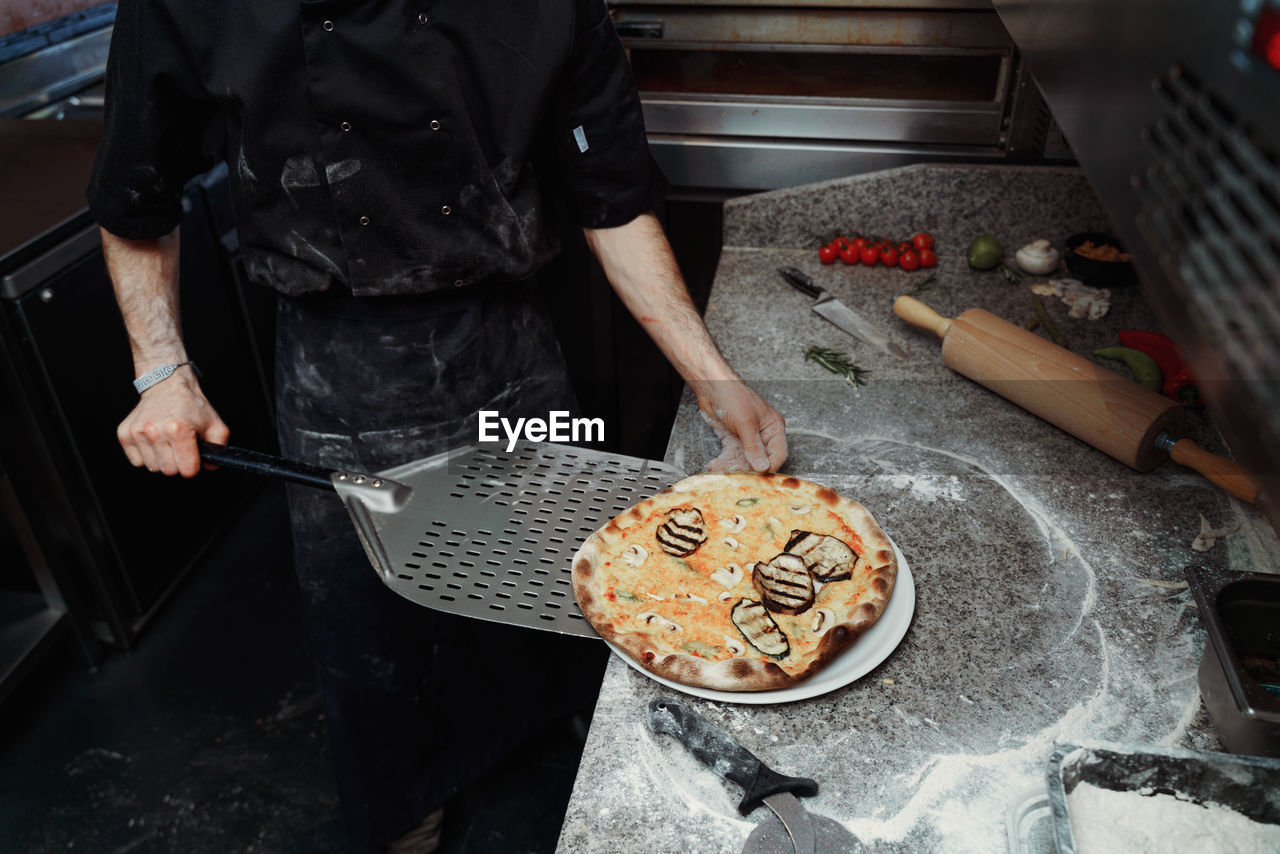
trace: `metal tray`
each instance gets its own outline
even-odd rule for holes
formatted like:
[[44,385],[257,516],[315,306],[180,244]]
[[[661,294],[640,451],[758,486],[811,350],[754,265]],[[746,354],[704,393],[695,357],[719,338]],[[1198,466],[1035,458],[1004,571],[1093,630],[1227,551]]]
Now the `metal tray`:
[[1056,747],[1050,760],[1047,775],[1049,801],[1052,812],[1054,839],[1058,854],[1076,854],[1077,850],[1068,814],[1067,795],[1081,782],[1116,791],[1148,791],[1172,795],[1199,803],[1216,803],[1230,808],[1260,824],[1280,825],[1280,760],[1182,749],[1098,742],[1085,745],[1063,744]]

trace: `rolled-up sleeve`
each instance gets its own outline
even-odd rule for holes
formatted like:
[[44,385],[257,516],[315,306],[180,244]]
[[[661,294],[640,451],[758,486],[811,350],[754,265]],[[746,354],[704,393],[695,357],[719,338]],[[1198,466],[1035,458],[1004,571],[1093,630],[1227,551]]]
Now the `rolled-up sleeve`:
[[601,0],[581,0],[577,4],[577,31],[571,58],[565,70],[553,120],[561,188],[571,213],[581,226],[593,228],[617,227],[656,207],[666,190],[666,181],[649,152],[639,96],[622,45]]
[[128,239],[151,239],[172,231],[181,220],[181,193],[185,182],[214,163],[210,142],[217,107],[200,82],[173,21],[159,0],[121,0],[118,6],[107,68],[104,129],[86,194],[91,214],[106,230]]

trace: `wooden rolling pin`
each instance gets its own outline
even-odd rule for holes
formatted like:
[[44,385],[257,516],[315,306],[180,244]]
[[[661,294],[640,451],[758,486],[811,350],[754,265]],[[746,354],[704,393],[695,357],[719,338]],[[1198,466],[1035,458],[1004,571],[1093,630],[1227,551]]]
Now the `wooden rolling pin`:
[[1173,439],[1185,429],[1186,411],[1172,400],[1147,389],[1053,343],[981,309],[969,309],[953,319],[943,317],[921,302],[905,294],[895,301],[894,311],[902,319],[935,333],[942,341],[943,364],[1140,472],[1149,471],[1168,457],[1193,469],[1233,495],[1253,503],[1259,490],[1256,482],[1238,463],[1203,450],[1189,439]]

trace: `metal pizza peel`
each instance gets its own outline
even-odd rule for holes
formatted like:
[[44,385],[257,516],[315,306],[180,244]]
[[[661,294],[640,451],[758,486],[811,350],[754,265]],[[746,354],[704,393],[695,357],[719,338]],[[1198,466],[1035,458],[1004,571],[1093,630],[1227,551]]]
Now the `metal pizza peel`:
[[818,790],[817,782],[808,778],[789,777],[775,772],[731,737],[683,704],[666,697],[658,697],[648,704],[647,723],[652,732],[673,735],[703,764],[744,789],[744,795],[737,809],[744,817],[763,803],[775,814],[754,829],[747,840],[742,854],[864,854],[866,848],[858,838],[835,820],[808,811],[796,796],[813,796]]
[[685,476],[678,468],[651,460],[550,443],[518,443],[509,453],[483,444],[464,447],[372,474],[325,468],[243,449],[199,442],[203,462],[336,492],[347,508],[371,563],[386,586],[416,604],[463,616],[587,637],[598,637],[576,604],[572,584],[572,558],[581,544],[608,521]]

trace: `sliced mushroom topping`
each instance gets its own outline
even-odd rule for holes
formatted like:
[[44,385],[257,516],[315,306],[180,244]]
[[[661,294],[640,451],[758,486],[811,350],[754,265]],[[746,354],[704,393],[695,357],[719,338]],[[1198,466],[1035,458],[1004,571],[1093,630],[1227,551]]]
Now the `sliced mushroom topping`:
[[808,609],[814,602],[815,592],[813,579],[803,559],[793,554],[781,553],[767,563],[757,563],[753,578],[753,584],[760,593],[764,604],[770,611],[786,614],[799,614]]
[[637,544],[633,544],[622,554],[622,560],[626,563],[634,567],[639,567],[644,563],[648,555],[648,551],[643,547]]
[[728,529],[729,533],[737,533],[743,530],[746,524],[746,519],[740,515],[734,515],[732,519],[724,518],[720,519],[720,525]]
[[742,599],[731,610],[731,620],[749,644],[761,653],[777,660],[784,658],[789,654],[789,644],[787,638],[760,602],[749,599]]
[[743,569],[737,564],[730,563],[722,568],[717,570],[710,575],[711,580],[715,581],[720,584],[726,587],[734,587],[743,577]]
[[729,548],[736,549],[738,548],[740,544],[735,538],[731,537],[726,537],[723,541]]
[[733,595],[731,591],[725,591],[720,593],[717,598],[721,601],[728,601]]
[[811,628],[815,635],[822,635],[833,627],[835,620],[834,612],[828,609],[823,608],[816,610]]
[[732,656],[737,656],[742,655],[747,651],[741,642],[726,635],[723,637],[724,641],[724,649]]
[[665,601],[666,597],[654,594],[650,592],[646,592],[646,596],[656,601]]
[[643,612],[636,617],[647,625],[667,631],[677,632],[682,631],[682,627],[678,624],[654,612]]
[[835,537],[797,530],[793,530],[791,538],[785,546],[785,551],[800,557],[816,578],[824,583],[849,579],[858,557],[849,546]]
[[790,509],[794,514],[801,515],[808,513],[813,509],[813,505],[805,505],[801,506],[791,506]]
[[683,595],[687,599],[704,605],[707,604],[707,599],[691,593],[687,593]]
[[696,508],[676,508],[666,513],[666,519],[657,529],[655,536],[662,550],[668,554],[677,557],[685,557],[693,553],[706,539],[705,525],[701,512]]

